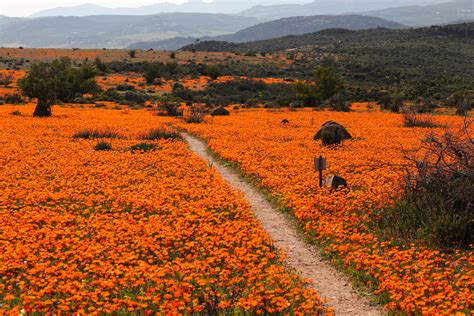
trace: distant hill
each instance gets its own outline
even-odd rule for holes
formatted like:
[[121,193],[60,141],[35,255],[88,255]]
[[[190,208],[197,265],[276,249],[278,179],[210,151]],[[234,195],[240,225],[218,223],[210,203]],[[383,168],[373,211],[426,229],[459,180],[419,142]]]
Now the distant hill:
[[389,18],[400,23],[411,26],[415,26],[436,25],[449,23],[455,21],[466,21],[474,19],[474,0],[455,0],[455,1],[433,5],[423,6],[410,6],[386,9],[374,11],[366,12],[367,15],[374,16],[386,19]]
[[0,25],[5,25],[11,23],[21,21],[25,19],[23,18],[9,17],[4,15],[0,15]]
[[[344,49],[351,46],[356,46],[361,49],[375,47],[381,48],[396,45],[418,46],[422,45],[428,41],[437,41],[441,43],[448,40],[453,42],[470,44],[474,39],[474,22],[449,25],[395,30],[383,29],[374,29],[354,31],[342,29],[329,29],[297,36],[293,35],[259,41],[243,43],[231,43],[224,41],[203,41],[182,47],[182,50],[213,51],[219,52],[232,51],[244,52],[255,51],[261,51],[272,52],[303,48],[310,51],[312,47],[319,50],[333,50],[334,47],[339,47],[335,51]],[[472,49],[474,52],[474,45]]]
[[6,20],[0,29],[0,46],[51,47],[108,48],[121,48],[126,47],[138,41],[157,39],[165,39],[178,36],[187,37],[191,36],[196,37],[213,36],[231,33],[262,22],[255,18],[221,14],[189,13],[166,13],[157,15],[143,16],[98,16],[76,17],[53,17],[29,19],[20,19]]
[[333,16],[323,15],[321,16],[314,16],[292,17],[258,24],[237,32],[235,34],[216,37],[216,40],[221,40],[238,43],[262,40],[280,37],[288,35],[299,35],[318,31],[326,29],[337,28],[352,30],[368,29],[382,27],[380,28],[399,29],[405,27],[401,24],[384,19],[358,15],[345,15]]
[[473,0],[442,0],[436,1],[414,0],[391,1],[386,0],[374,1],[364,1],[364,2],[349,0],[317,0],[311,3],[300,5],[292,5],[256,6],[240,13],[240,15],[246,16],[257,17],[263,19],[271,19],[295,16],[308,16],[324,14],[341,14],[351,12],[371,16],[378,17],[410,26],[426,26],[447,23],[458,20],[470,20],[474,18],[474,5]]
[[[182,12],[207,13],[225,13],[230,14],[239,12],[243,10],[259,4],[271,3],[276,1],[262,0],[215,0],[211,2],[207,2],[200,0],[191,0],[180,4],[165,2],[133,8],[121,7],[123,8],[111,8],[88,3],[76,6],[63,7],[59,7],[40,11],[30,17],[34,18],[41,17],[64,16],[75,16],[79,17],[83,16],[100,15],[150,15],[162,13]],[[300,0],[281,0],[282,3],[292,3],[305,2]]]
[[[441,92],[440,98],[459,90],[473,91],[474,83],[474,23],[396,30],[376,29],[354,31],[339,29],[332,29],[296,36],[290,36],[248,43],[234,43],[214,41],[197,43],[182,48],[186,50],[236,52],[244,53],[251,52],[283,52],[295,60],[292,66],[299,75],[309,76],[316,65],[332,65],[347,80],[368,89],[375,87],[393,87],[414,99],[430,91]],[[295,55],[302,58],[295,59]]]
[[444,2],[447,0],[399,0],[395,1],[391,0],[313,0],[312,2],[301,4],[289,4],[267,5],[258,5],[238,13],[241,15],[273,20],[280,18],[297,16],[331,15],[353,13],[362,13],[368,11],[379,10],[394,7],[413,5],[426,5]]
[[[357,30],[375,28],[380,27],[394,29],[404,28],[401,24],[378,18],[356,15],[326,16],[297,17],[287,18],[258,24],[237,32],[233,34],[214,37],[205,37],[200,40],[228,41],[238,43],[255,41],[279,37],[287,35],[299,35],[332,28],[340,28],[352,30]],[[187,38],[178,37],[161,41],[143,42],[139,42],[129,47],[131,48],[140,49],[150,49],[175,50],[183,46],[194,43],[197,39],[195,38]]]

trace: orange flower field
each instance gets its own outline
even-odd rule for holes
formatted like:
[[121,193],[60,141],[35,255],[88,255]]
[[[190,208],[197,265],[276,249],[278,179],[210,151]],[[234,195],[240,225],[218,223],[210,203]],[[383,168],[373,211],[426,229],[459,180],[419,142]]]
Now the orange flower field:
[[[234,193],[213,168],[190,152],[184,142],[165,140],[147,141],[158,147],[152,151],[131,151],[130,146],[142,142],[139,136],[154,128],[162,127],[172,119],[161,118],[146,110],[129,111],[54,107],[53,118],[39,119],[31,117],[33,106],[21,107],[22,115],[10,115],[20,107],[2,106],[0,110],[0,206],[0,314],[49,313],[153,313],[163,314],[222,313],[271,313],[318,314],[324,312],[324,304],[300,277],[286,269],[277,250],[253,217],[246,201]],[[242,162],[249,172],[261,175],[266,185],[285,195],[300,219],[307,223],[308,233],[315,233],[332,218],[335,225],[317,233],[318,238],[334,238],[333,249],[341,252],[349,263],[360,252],[359,266],[372,269],[375,275],[393,274],[380,290],[388,290],[406,308],[424,302],[427,309],[442,306],[446,311],[465,308],[470,295],[468,289],[471,279],[454,274],[470,266],[459,253],[448,258],[417,249],[402,251],[391,247],[392,255],[381,258],[376,247],[368,254],[366,245],[376,245],[375,237],[365,234],[362,223],[356,223],[364,214],[352,213],[364,202],[359,199],[366,193],[366,202],[377,205],[390,195],[383,192],[392,184],[381,184],[377,177],[352,179],[352,185],[372,183],[370,192],[361,191],[351,197],[354,205],[343,209],[350,202],[345,198],[330,205],[325,197],[314,189],[309,168],[290,166],[295,161],[303,163],[318,146],[305,142],[303,136],[311,130],[300,113],[291,117],[298,125],[284,130],[278,127],[264,130],[281,116],[263,113],[254,122],[246,115],[216,121],[211,125],[203,125],[202,135],[210,137],[214,149],[227,158]],[[89,129],[112,130],[122,137],[105,140],[112,145],[112,150],[95,152],[94,147],[100,140],[74,139],[73,134]],[[413,286],[411,300],[398,290],[404,279],[390,269],[395,266],[424,282]],[[224,130],[231,131],[243,119],[242,140],[226,139],[222,147],[216,145],[217,132]],[[396,264],[407,257],[423,256],[422,261],[404,266]],[[273,154],[287,157],[272,165],[266,159]],[[337,210],[348,227],[327,212]],[[373,137],[371,128],[357,132],[363,137]],[[432,301],[422,300],[424,291],[433,291]],[[254,161],[247,161],[257,148],[259,152]],[[398,259],[388,266],[379,260]],[[353,145],[372,149],[362,141]],[[346,171],[349,164],[334,166]],[[248,138],[257,131],[265,134]],[[280,172],[286,164],[288,173]],[[432,272],[426,271],[429,260]],[[290,189],[298,178],[299,185]],[[456,264],[446,260],[456,258]],[[445,300],[444,306],[440,302],[442,295]]]
[[[340,262],[347,271],[374,291],[390,311],[429,315],[462,313],[473,314],[474,288],[473,258],[472,251],[458,251],[445,252],[422,244],[400,243],[377,234],[373,226],[384,208],[390,208],[403,191],[400,173],[394,165],[404,165],[401,148],[407,150],[419,148],[421,139],[427,134],[428,129],[404,128],[401,115],[378,112],[343,113],[302,110],[296,112],[255,109],[234,112],[228,117],[215,117],[202,124],[191,124],[179,123],[178,126],[208,141],[210,147],[220,158],[236,164],[247,175],[254,179],[293,214],[309,239],[319,244],[336,263]],[[313,136],[324,122],[333,120],[345,126],[355,139],[336,148],[328,148],[313,140]],[[327,157],[328,165],[327,175],[335,173],[347,179],[350,190],[333,193],[319,187],[317,173],[314,169],[313,159],[320,155]],[[463,123],[461,117],[435,116],[436,122],[452,126]],[[287,126],[279,123],[285,118],[290,122]]]

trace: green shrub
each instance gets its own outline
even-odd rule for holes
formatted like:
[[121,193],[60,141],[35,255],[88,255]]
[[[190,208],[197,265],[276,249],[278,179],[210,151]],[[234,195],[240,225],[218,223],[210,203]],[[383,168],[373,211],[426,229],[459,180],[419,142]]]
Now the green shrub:
[[97,130],[88,130],[80,131],[73,135],[74,140],[75,139],[91,139],[110,138],[121,138],[121,136],[115,132],[108,130],[99,130],[95,129]]
[[158,105],[158,115],[161,116],[166,116],[177,117],[182,115],[182,112],[180,108],[180,104],[179,104],[175,102],[165,101]]
[[99,151],[107,151],[112,149],[112,145],[110,143],[103,141],[101,141],[94,146],[94,150]]
[[16,110],[15,110],[11,112],[11,115],[16,116],[21,116],[22,114],[20,111]]
[[148,95],[134,91],[126,91],[124,98],[125,101],[134,103],[139,104],[145,104],[148,99],[149,101],[150,97]]
[[141,143],[139,143],[134,145],[129,149],[133,152],[139,151],[141,152],[145,152],[157,149],[158,147],[157,145],[143,142]]
[[150,131],[146,134],[141,137],[141,139],[145,140],[149,140],[151,141],[163,139],[170,140],[181,140],[183,139],[179,132],[175,132],[177,131],[167,130],[162,128],[158,128]]

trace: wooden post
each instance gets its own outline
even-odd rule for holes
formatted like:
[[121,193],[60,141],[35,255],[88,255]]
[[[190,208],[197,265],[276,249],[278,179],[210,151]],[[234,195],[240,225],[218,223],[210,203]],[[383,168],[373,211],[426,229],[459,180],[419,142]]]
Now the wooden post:
[[319,173],[319,185],[321,189],[323,186],[323,170],[326,170],[326,158],[324,158],[321,154],[319,158],[315,158],[314,161],[315,168]]
[[321,189],[323,186],[323,158],[324,157],[320,156],[319,161],[319,185]]

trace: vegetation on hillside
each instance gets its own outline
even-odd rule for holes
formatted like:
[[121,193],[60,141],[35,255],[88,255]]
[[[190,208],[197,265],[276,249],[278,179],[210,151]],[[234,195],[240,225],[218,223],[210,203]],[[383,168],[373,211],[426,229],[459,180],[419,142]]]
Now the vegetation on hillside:
[[461,91],[466,94],[473,94],[474,76],[474,23],[461,24],[414,29],[395,30],[379,29],[352,31],[339,29],[327,30],[299,36],[289,36],[277,39],[240,44],[220,42],[203,42],[184,47],[183,50],[214,51],[234,51],[242,53],[265,51],[270,52],[286,51],[287,56],[295,62],[289,71],[305,78],[310,77],[315,66],[320,65],[332,66],[356,89],[367,91],[360,95],[366,98],[370,96],[370,90],[379,89],[395,93],[408,100],[413,100],[419,97],[431,97],[437,100],[444,100],[454,93]]

